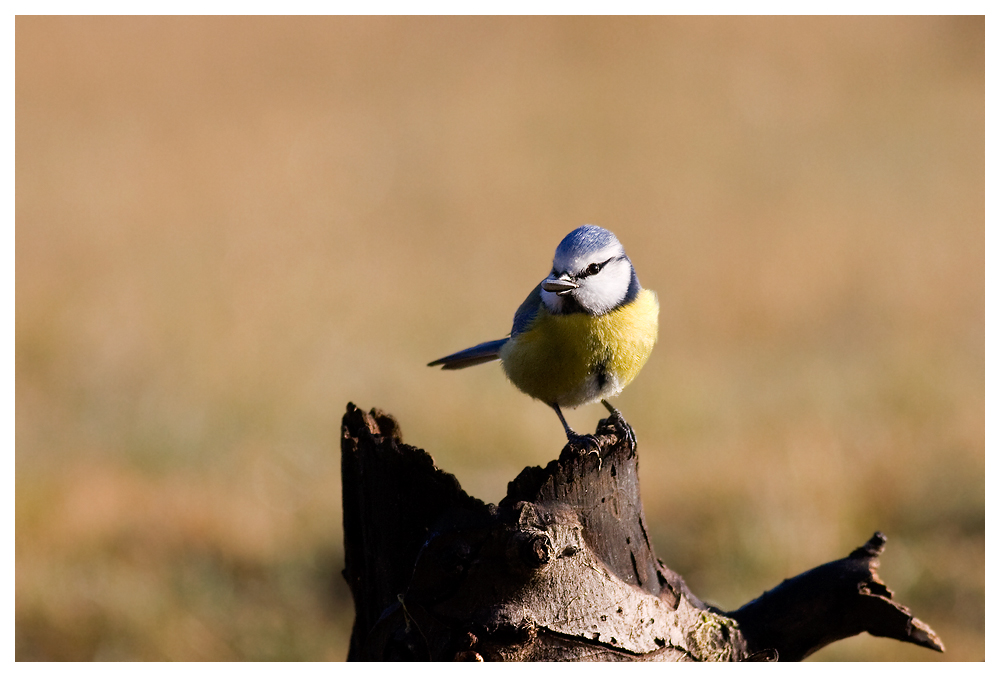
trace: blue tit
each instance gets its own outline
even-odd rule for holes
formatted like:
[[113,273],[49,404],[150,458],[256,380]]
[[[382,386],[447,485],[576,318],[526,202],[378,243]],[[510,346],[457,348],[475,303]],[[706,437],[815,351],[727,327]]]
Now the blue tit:
[[594,225],[584,225],[570,232],[556,248],[551,272],[528,296],[516,311],[509,337],[483,343],[432,362],[427,366],[441,365],[443,369],[459,369],[499,359],[508,378],[519,390],[551,406],[558,416],[570,441],[585,437],[575,433],[566,422],[561,407],[572,408],[601,400],[614,415],[618,413],[604,398],[618,395],[636,376],[647,360],[657,339],[659,306],[655,293],[641,287],[635,271],[614,233]]

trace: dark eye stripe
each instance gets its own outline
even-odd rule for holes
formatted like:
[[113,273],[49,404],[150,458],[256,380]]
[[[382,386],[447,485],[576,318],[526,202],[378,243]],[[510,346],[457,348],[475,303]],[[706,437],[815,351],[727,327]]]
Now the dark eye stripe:
[[587,277],[599,273],[605,265],[617,257],[613,257],[601,263],[592,263],[582,272],[577,277],[578,279]]

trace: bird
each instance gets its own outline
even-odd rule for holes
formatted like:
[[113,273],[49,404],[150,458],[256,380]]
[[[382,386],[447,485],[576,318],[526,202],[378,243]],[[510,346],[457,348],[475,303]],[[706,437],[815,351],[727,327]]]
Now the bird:
[[659,307],[655,292],[641,287],[635,269],[615,234],[599,226],[586,224],[568,233],[556,247],[551,272],[532,290],[516,311],[508,337],[485,342],[428,363],[450,371],[499,360],[509,381],[521,391],[553,408],[570,443],[593,440],[593,436],[577,434],[567,423],[561,408],[573,408],[600,400],[613,415],[622,416],[606,399],[619,394],[637,375],[650,356],[657,339]]

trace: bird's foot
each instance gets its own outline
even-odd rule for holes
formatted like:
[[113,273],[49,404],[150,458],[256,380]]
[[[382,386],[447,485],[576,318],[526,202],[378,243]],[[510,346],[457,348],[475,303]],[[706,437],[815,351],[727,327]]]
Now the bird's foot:
[[596,436],[588,434],[579,434],[571,430],[567,430],[567,437],[571,446],[585,448],[588,454],[595,454],[597,457],[599,470],[602,467],[601,448]]
[[575,447],[583,447],[590,453],[596,454],[598,458],[598,468],[600,469],[602,465],[600,443],[595,435],[582,435],[577,433],[569,426],[564,417],[558,404],[551,404],[564,428],[570,446]]
[[624,431],[630,448],[635,449],[637,445],[637,441],[632,427],[627,423],[619,410],[618,410],[606,400],[602,398],[601,402],[610,413],[612,419],[617,419],[614,423]]

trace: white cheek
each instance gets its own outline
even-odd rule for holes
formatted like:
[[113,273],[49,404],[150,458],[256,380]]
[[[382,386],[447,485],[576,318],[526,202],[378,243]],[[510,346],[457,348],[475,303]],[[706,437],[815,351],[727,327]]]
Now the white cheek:
[[576,290],[575,295],[580,304],[594,314],[601,314],[609,311],[616,307],[626,296],[631,279],[631,269],[627,261],[617,261],[608,266],[596,276],[586,278],[580,288]]

